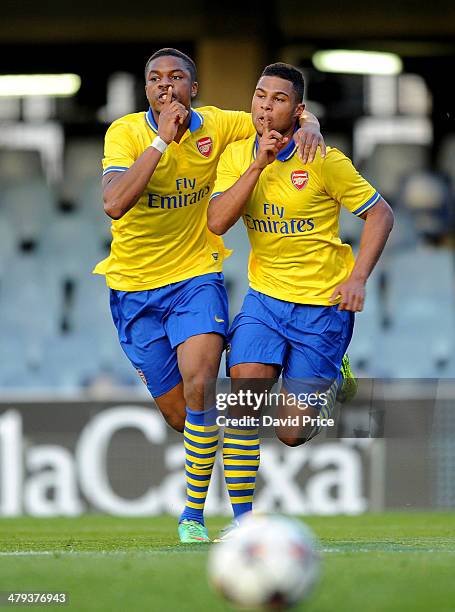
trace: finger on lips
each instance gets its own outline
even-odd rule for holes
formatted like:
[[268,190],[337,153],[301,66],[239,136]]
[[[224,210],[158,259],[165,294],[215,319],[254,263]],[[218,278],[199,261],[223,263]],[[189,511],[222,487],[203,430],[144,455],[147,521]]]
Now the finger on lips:
[[164,104],[168,105],[169,106],[171,102],[172,98],[172,88],[170,85],[167,90],[166,95],[164,99]]

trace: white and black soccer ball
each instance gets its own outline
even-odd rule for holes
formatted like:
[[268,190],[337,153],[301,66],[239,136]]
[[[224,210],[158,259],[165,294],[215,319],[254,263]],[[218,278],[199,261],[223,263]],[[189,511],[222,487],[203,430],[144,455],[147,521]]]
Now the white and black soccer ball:
[[257,515],[249,514],[242,521],[229,540],[212,546],[209,556],[208,572],[210,584],[229,601],[237,606],[249,608],[271,608],[284,609],[292,606],[308,597],[320,575],[320,555],[318,551],[316,538],[308,527],[299,521],[279,515]]

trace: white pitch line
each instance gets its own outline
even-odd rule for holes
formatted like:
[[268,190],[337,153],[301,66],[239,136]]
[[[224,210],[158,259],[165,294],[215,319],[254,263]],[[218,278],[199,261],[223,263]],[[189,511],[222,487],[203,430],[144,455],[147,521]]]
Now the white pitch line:
[[50,551],[0,551],[0,556],[21,556],[42,555],[50,555],[55,554]]
[[[204,547],[204,550],[186,549],[180,548],[162,549],[139,549],[111,551],[88,551],[66,550],[44,551],[0,551],[0,557],[53,556],[57,557],[62,556],[90,556],[111,557],[131,555],[138,556],[157,556],[165,554],[202,554],[209,549]],[[436,548],[403,547],[397,548],[390,547],[378,548],[359,547],[355,549],[351,548],[333,547],[319,549],[323,554],[380,553],[402,554],[405,553],[429,553],[434,554],[438,553],[455,554],[455,549],[451,548],[440,549]]]
[[44,551],[0,551],[0,557],[21,556],[76,556],[114,556],[137,555],[144,555],[149,556],[165,554],[186,553],[200,554],[204,552],[203,550],[187,550],[176,548],[178,549],[163,550],[155,549],[139,549],[112,551],[88,551],[66,550]]

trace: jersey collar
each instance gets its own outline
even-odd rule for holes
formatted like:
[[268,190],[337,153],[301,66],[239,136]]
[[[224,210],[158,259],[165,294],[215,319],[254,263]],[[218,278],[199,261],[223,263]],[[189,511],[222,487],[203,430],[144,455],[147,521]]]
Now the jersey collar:
[[[297,147],[292,137],[290,142],[280,151],[276,158],[277,159],[283,162],[289,160],[293,156],[296,151]],[[253,148],[253,158],[256,159],[256,157],[258,146],[258,135],[256,135]],[[297,123],[294,130],[294,134],[300,128]]]
[[[203,124],[204,120],[203,116],[197,111],[191,108],[190,112],[190,116],[189,131],[193,132],[200,128]],[[158,134],[158,126],[153,116],[151,108],[145,113],[145,119],[148,126],[154,133]]]

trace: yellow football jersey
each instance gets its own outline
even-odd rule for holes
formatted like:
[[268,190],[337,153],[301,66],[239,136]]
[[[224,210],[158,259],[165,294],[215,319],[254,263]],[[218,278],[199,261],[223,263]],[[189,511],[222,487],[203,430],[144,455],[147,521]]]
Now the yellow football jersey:
[[[112,221],[112,240],[110,256],[96,266],[94,273],[105,274],[108,286],[116,290],[135,291],[152,289],[207,273],[220,271],[227,252],[221,238],[207,230],[206,212],[215,177],[217,163],[221,154],[229,143],[246,138],[255,132],[249,113],[226,111],[213,107],[204,107],[191,111],[190,125],[179,143],[170,142],[139,201],[121,219]],[[150,111],[131,114],[116,120],[106,132],[103,164],[104,174],[126,171],[153,141],[157,134],[157,125]]]
[[[251,246],[248,268],[250,287],[272,297],[291,302],[319,305],[331,305],[329,299],[336,286],[347,279],[354,265],[354,257],[350,246],[342,243],[339,237],[339,213],[341,204],[356,215],[361,215],[370,208],[380,199],[380,195],[356,170],[349,159],[338,150],[328,147],[326,158],[320,158],[319,150],[313,163],[304,165],[297,155],[295,145],[292,140],[279,154],[278,159],[264,169],[247,203],[243,216]],[[255,158],[258,139],[254,136],[247,140],[231,144],[222,155],[219,162],[213,197],[230,188],[247,169]]]

